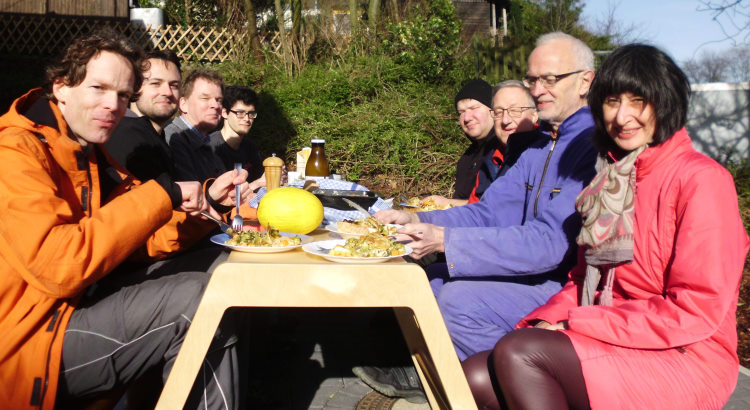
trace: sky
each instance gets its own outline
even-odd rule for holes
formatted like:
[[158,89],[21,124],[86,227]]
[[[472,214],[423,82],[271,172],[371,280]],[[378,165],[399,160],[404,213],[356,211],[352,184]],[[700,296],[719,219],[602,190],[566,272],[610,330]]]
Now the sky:
[[583,18],[587,21],[604,20],[610,9],[610,4],[616,5],[617,19],[626,25],[634,24],[639,27],[637,34],[638,40],[652,44],[664,50],[679,62],[683,62],[693,57],[699,57],[703,50],[718,51],[724,50],[732,46],[731,42],[726,41],[710,43],[724,38],[721,28],[717,22],[713,21],[711,11],[698,11],[701,6],[700,0],[584,0]]

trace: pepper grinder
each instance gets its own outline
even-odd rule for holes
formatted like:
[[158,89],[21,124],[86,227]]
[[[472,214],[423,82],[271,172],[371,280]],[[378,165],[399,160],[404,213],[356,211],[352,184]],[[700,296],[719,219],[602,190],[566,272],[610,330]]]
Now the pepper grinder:
[[265,171],[266,188],[267,192],[273,189],[280,187],[281,180],[282,168],[284,165],[284,161],[280,158],[276,157],[273,153],[272,156],[267,158],[263,162],[263,164]]

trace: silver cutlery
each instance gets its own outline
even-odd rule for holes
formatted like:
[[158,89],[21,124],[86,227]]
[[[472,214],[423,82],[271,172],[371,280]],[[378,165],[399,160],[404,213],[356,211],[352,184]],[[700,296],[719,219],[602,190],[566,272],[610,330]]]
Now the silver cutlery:
[[[235,185],[236,195],[236,214],[232,220],[232,229],[238,232],[242,232],[244,221],[240,214],[241,192],[241,185]],[[234,166],[239,175],[242,169],[242,163],[235,163]]]

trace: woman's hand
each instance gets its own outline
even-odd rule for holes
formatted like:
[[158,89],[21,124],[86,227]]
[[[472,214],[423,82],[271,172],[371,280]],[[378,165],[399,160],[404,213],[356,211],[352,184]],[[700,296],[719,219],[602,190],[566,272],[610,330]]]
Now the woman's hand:
[[535,324],[534,327],[543,329],[552,330],[561,330],[566,329],[568,328],[567,323],[568,325],[568,321],[566,320],[561,321],[553,325],[548,322],[542,320]]
[[424,223],[408,223],[397,232],[397,240],[411,240],[406,244],[414,250],[410,255],[413,259],[419,259],[429,254],[437,252],[444,252],[444,228],[436,225]]
[[373,216],[379,221],[384,224],[397,224],[404,225],[410,223],[418,223],[419,219],[416,213],[403,211],[399,210],[384,210],[376,212]]

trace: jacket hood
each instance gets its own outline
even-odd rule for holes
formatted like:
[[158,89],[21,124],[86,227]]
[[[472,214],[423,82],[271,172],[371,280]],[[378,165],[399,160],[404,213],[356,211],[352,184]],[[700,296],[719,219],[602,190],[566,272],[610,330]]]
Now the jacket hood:
[[70,155],[70,152],[78,151],[82,153],[82,147],[71,135],[63,116],[56,104],[46,98],[40,87],[31,90],[13,102],[8,112],[0,118],[0,132],[7,128],[20,128],[31,132],[38,136],[44,137],[51,145],[60,148],[56,150],[50,150],[51,154],[60,165],[67,168],[75,169],[77,155]]

